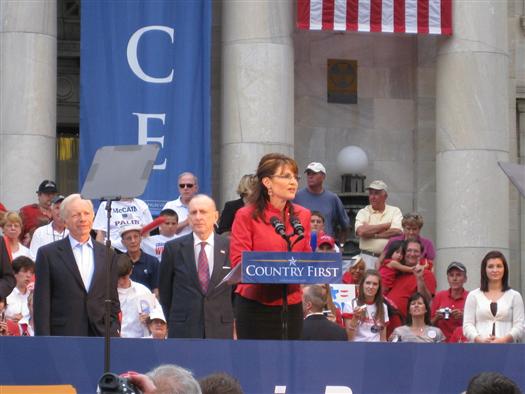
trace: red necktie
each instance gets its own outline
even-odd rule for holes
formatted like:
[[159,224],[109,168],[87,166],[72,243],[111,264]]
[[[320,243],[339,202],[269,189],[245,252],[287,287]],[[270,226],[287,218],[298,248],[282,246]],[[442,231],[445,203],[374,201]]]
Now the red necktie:
[[21,323],[20,325],[22,330],[22,336],[29,336],[28,328],[28,324],[24,323]]
[[198,257],[198,272],[199,280],[203,293],[206,294],[208,289],[209,281],[210,277],[208,259],[205,250],[206,242],[200,242],[201,248]]

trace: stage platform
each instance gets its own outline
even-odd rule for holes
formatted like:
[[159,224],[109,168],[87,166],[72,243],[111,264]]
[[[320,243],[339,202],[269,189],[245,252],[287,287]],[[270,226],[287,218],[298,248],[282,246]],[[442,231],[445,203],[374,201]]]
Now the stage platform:
[[[111,371],[117,373],[130,370],[145,372],[162,363],[174,363],[190,369],[199,377],[215,372],[222,371],[230,373],[239,379],[246,393],[330,394],[386,394],[390,393],[409,394],[458,394],[464,390],[470,377],[482,371],[499,371],[513,379],[525,392],[525,345],[425,344],[396,343],[376,344],[336,342],[194,340],[178,340],[124,339],[112,339]],[[97,381],[103,372],[103,338],[45,337],[0,337],[0,385],[44,385],[72,384],[80,394],[94,393]]]

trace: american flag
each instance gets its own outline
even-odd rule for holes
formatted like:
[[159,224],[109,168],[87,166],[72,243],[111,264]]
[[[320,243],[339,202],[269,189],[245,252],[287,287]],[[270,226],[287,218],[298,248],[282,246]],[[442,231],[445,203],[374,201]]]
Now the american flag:
[[406,33],[448,35],[452,35],[452,0],[298,0],[297,17],[297,25],[299,29],[314,30],[345,31]]

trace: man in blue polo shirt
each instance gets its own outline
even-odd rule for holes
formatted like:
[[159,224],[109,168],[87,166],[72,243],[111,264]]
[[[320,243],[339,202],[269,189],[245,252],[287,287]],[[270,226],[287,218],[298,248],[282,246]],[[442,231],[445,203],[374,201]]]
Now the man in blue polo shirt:
[[[326,170],[322,163],[312,162],[306,167],[305,171],[307,179],[307,186],[299,190],[296,195],[294,202],[312,211],[318,211],[322,213],[325,219],[324,228],[325,233],[344,242],[346,236],[346,232],[350,225],[350,221],[341,201],[336,194],[324,188],[323,184],[326,177]],[[341,233],[335,234],[336,227],[339,227]]]
[[158,273],[159,263],[156,258],[145,253],[141,249],[141,225],[130,225],[122,228],[121,232],[122,244],[127,248],[127,254],[130,258],[133,264],[133,270],[130,279],[146,286],[158,297]]

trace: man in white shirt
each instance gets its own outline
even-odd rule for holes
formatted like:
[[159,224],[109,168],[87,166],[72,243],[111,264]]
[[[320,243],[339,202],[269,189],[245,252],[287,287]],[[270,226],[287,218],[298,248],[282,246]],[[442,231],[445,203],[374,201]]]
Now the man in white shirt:
[[12,261],[12,266],[15,276],[16,282],[16,286],[7,298],[6,316],[16,323],[25,322],[29,322],[30,312],[28,306],[28,297],[31,291],[29,288],[33,279],[35,268],[35,263],[29,257],[23,256],[19,256]]
[[175,200],[167,202],[162,209],[173,209],[178,214],[178,225],[176,233],[176,238],[191,233],[191,229],[189,225],[188,216],[188,205],[193,196],[197,194],[198,190],[198,180],[196,176],[189,172],[181,173],[178,178],[178,185],[180,196]]
[[151,313],[155,310],[162,312],[160,305],[151,291],[145,286],[130,279],[133,268],[133,264],[128,255],[119,255],[117,265],[119,273],[118,286],[118,292],[120,305],[122,314],[121,327],[121,337],[136,338],[140,338],[148,335],[149,333],[147,326],[148,319]]
[[67,236],[70,232],[66,229],[64,220],[60,216],[60,206],[65,197],[62,195],[57,195],[52,201],[51,208],[52,222],[36,229],[32,237],[30,247],[30,252],[33,260],[35,260],[39,248],[44,245],[60,240]]
[[[112,246],[124,253],[128,251],[121,241],[120,230],[124,227],[134,225],[143,226],[153,221],[148,205],[142,200],[134,198],[132,199],[124,199],[112,202],[111,207],[110,234],[110,238]],[[104,200],[99,207],[93,225],[93,229],[97,231],[96,240],[102,243],[105,243],[107,228],[107,218],[106,203]]]
[[358,211],[355,222],[355,228],[356,234],[359,238],[359,246],[361,251],[361,255],[368,269],[378,268],[375,263],[382,252],[390,237],[402,234],[402,214],[400,209],[386,204],[388,187],[382,180],[375,180],[367,187],[370,204]]
[[159,234],[143,238],[141,245],[142,250],[146,253],[157,258],[160,262],[165,243],[176,238],[176,232],[178,224],[178,215],[173,209],[165,209],[160,212],[159,216],[165,220],[159,225]]

